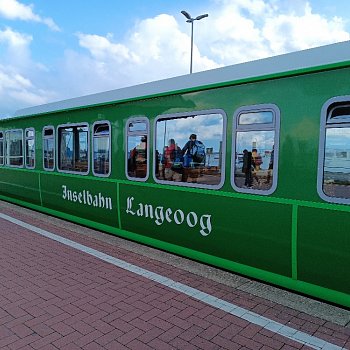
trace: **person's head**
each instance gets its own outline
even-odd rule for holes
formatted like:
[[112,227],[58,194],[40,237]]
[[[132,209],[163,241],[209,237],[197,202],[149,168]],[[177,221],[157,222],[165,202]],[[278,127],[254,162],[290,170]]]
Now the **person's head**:
[[171,146],[169,145],[174,145],[175,144],[175,140],[171,138],[171,139],[168,140],[168,145]]
[[147,136],[142,136],[141,138],[141,142],[147,142]]
[[255,152],[256,154],[257,150],[255,147],[253,150],[252,148],[252,152]]
[[243,151],[244,154],[248,153],[248,151],[249,150],[245,149]]
[[195,134],[191,134],[189,138],[191,140],[196,140],[197,139],[197,135]]

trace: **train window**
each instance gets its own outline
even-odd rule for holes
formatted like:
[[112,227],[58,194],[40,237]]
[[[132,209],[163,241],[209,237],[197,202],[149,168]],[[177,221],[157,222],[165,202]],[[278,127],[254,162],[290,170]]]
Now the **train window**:
[[111,131],[110,123],[107,121],[103,122],[98,122],[94,123],[93,128],[93,174],[97,176],[109,176],[111,169],[110,170],[111,158],[111,151],[110,153],[111,145]]
[[328,201],[336,203],[350,204],[350,97],[342,97],[329,100],[323,108],[321,126],[320,148],[318,182],[318,192],[322,198]]
[[278,150],[280,115],[278,107],[274,105],[265,104],[239,108],[235,113],[234,120],[233,134],[232,171],[231,183],[235,190],[246,193],[255,193],[265,195],[271,194],[277,188],[277,162],[278,158],[277,154]]
[[4,165],[4,146],[3,137],[3,133],[1,130],[0,135],[0,166],[3,165]]
[[35,167],[35,131],[33,128],[29,128],[25,130],[25,153],[26,151],[25,163],[26,167],[32,169]]
[[171,115],[162,115],[157,117],[155,125],[155,163],[154,176],[156,182],[195,187],[210,188],[220,188],[224,181],[224,166],[225,140],[226,114],[221,110],[211,110],[207,111],[184,113],[179,113]]
[[89,130],[87,124],[70,124],[68,125],[63,125],[58,127],[57,137],[58,139],[57,143],[58,155],[58,170],[60,171],[77,173],[82,174],[87,174],[89,170],[89,165],[88,134]]
[[127,142],[126,146],[127,150],[126,157],[126,175],[128,179],[139,181],[143,181],[147,180],[149,172],[148,170],[149,166],[149,149],[148,145],[149,133],[149,123],[147,117],[133,117],[127,121],[126,134],[127,132],[126,142]]
[[23,130],[19,129],[15,130],[10,130],[5,132],[5,161],[6,165],[16,167],[23,167]]
[[44,169],[50,171],[54,170],[55,162],[55,138],[54,129],[52,126],[48,126],[43,128],[43,165]]

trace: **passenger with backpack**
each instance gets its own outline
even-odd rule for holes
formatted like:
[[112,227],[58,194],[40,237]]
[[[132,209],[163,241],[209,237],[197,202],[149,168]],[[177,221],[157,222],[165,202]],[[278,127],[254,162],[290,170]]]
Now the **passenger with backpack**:
[[188,167],[192,165],[196,166],[201,164],[204,165],[205,163],[205,147],[203,143],[201,141],[197,140],[197,135],[195,134],[191,134],[189,140],[185,145],[182,150],[182,154],[183,154],[185,158],[184,161],[184,167]]
[[184,156],[183,167],[184,165],[182,181],[187,183],[188,177],[194,178],[193,182],[197,182],[196,178],[197,179],[200,171],[199,166],[205,166],[205,147],[203,143],[197,139],[197,134],[191,134],[188,141],[185,145],[182,150],[182,155]]

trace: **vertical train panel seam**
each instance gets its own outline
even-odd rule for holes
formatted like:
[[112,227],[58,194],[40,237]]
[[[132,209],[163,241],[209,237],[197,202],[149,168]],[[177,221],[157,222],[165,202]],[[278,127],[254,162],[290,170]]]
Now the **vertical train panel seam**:
[[292,207],[292,236],[291,243],[292,263],[292,278],[296,281],[298,276],[297,247],[297,242],[298,236],[297,238],[298,214],[298,205],[294,204]]
[[120,184],[121,183],[117,182],[117,205],[118,219],[118,223],[119,229],[122,229],[121,220],[121,214],[120,197]]
[[40,205],[43,206],[42,194],[41,181],[41,172],[39,172],[39,176],[38,181],[39,179],[38,183],[39,181],[39,191]]

